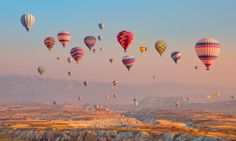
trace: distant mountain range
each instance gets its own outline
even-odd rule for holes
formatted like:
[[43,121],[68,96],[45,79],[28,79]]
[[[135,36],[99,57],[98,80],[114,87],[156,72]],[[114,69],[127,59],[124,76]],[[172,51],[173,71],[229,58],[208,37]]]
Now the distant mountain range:
[[[206,102],[206,95],[210,94],[214,95],[215,91],[220,89],[222,96],[218,98],[213,97],[213,101],[219,101],[228,100],[230,96],[234,94],[234,90],[229,88],[225,88],[213,87],[201,85],[194,84],[172,83],[161,83],[141,85],[129,85],[121,83],[116,87],[113,86],[112,83],[105,83],[89,82],[88,86],[84,88],[82,81],[68,80],[55,79],[36,76],[10,75],[0,76],[0,103],[25,103],[29,102],[42,103],[52,103],[54,100],[58,103],[72,103],[70,104],[81,103],[78,101],[78,97],[81,96],[83,97],[82,105],[87,103],[92,104],[132,104],[132,99],[135,97],[142,104],[140,100],[146,97],[183,97],[191,97],[191,102]],[[164,104],[169,100],[171,104],[177,99],[173,98],[172,100],[164,99],[154,102],[160,106]],[[111,98],[106,100],[105,96],[117,93],[118,95],[117,99],[115,100]],[[150,100],[146,102],[150,107],[152,102]]]

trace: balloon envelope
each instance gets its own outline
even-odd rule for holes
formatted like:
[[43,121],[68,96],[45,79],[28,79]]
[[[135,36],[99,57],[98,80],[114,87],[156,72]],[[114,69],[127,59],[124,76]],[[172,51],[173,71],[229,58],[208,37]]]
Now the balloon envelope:
[[111,58],[109,60],[110,63],[113,63],[114,60]]
[[88,81],[83,81],[84,86],[86,87],[88,85]]
[[48,37],[44,39],[44,42],[45,46],[49,49],[50,52],[53,47],[55,43],[55,39],[52,37]]
[[76,62],[78,64],[84,55],[84,50],[80,47],[75,47],[70,50],[70,55],[71,53],[72,59],[73,57]]
[[35,18],[32,14],[28,13],[29,14],[25,14],[21,16],[21,22],[23,26],[24,26],[27,31],[29,31],[32,26],[33,26],[35,22]]
[[114,86],[118,86],[118,82],[119,81],[115,80],[112,82]]
[[91,52],[91,50],[96,43],[96,38],[93,36],[87,36],[84,38],[84,42],[89,49]]
[[200,40],[196,43],[195,48],[196,53],[199,58],[206,67],[206,70],[209,70],[211,65],[214,63],[218,56],[220,52],[220,45],[218,41],[212,38],[204,38]]
[[68,57],[67,60],[68,63],[71,63],[72,61],[70,57]]
[[182,54],[178,51],[174,51],[173,53],[172,51],[171,57],[174,61],[177,65],[177,61],[182,57]]
[[100,35],[97,37],[99,41],[103,41],[102,40],[103,37]]
[[37,69],[37,70],[40,75],[43,75],[45,71],[45,70],[43,66],[39,66]]
[[99,23],[99,25],[98,25],[101,30],[104,28],[105,24],[103,23]]
[[165,51],[167,47],[167,43],[165,41],[161,40],[157,41],[155,44],[155,48],[160,55],[161,57],[162,55]]
[[135,57],[130,55],[125,55],[122,59],[123,64],[125,65],[128,70],[129,71],[132,66],[136,63]]
[[141,47],[139,49],[141,53],[146,52],[147,51],[147,47],[143,46],[139,46]]
[[57,37],[59,41],[63,46],[64,47],[67,45],[71,38],[71,34],[69,32],[65,31],[62,31],[58,33],[57,36]]
[[117,39],[120,44],[124,50],[126,52],[128,48],[132,43],[134,39],[134,37],[133,33],[126,30],[119,32],[117,36]]

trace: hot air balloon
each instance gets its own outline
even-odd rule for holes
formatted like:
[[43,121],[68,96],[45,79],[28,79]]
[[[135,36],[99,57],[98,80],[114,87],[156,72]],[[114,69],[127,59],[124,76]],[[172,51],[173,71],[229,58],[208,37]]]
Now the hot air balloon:
[[123,65],[124,64],[128,70],[129,71],[132,66],[136,63],[135,58],[134,56],[126,55],[122,58]]
[[89,49],[91,52],[91,50],[96,43],[96,38],[93,36],[87,36],[84,38],[84,42]]
[[190,97],[188,97],[185,99],[189,102],[190,101]]
[[117,39],[120,44],[124,50],[126,52],[128,48],[131,44],[134,38],[134,37],[133,33],[125,30],[120,32],[119,32],[117,36]]
[[147,51],[147,47],[143,46],[139,46],[141,47],[139,49],[141,53],[143,53]]
[[64,47],[67,45],[71,38],[71,34],[69,32],[65,31],[62,31],[58,33],[57,36],[57,37],[59,41],[63,46]]
[[39,66],[37,69],[37,70],[40,75],[44,75],[42,74],[46,71],[45,70],[43,66]]
[[68,57],[67,60],[68,63],[70,64],[72,61],[70,57]]
[[84,86],[87,87],[88,83],[88,81],[83,81]]
[[96,53],[96,49],[94,49],[92,50],[94,54]]
[[206,67],[206,70],[209,70],[211,65],[214,63],[218,56],[220,52],[220,45],[218,41],[212,38],[204,38],[200,40],[196,43],[195,49],[196,53],[197,54],[199,58],[203,63]]
[[73,57],[77,64],[78,64],[84,55],[84,50],[80,47],[75,47],[71,49],[70,52],[72,57]]
[[60,59],[60,57],[55,58],[59,61]]
[[206,97],[208,101],[209,99],[209,102],[212,98],[211,95],[207,95]]
[[102,40],[103,37],[100,35],[97,37],[99,41],[103,41]]
[[111,98],[109,97],[111,96],[107,94],[105,97],[107,99]]
[[68,76],[71,76],[71,72],[69,70],[68,72]]
[[111,58],[109,60],[110,63],[113,63],[114,60]]
[[157,41],[155,44],[155,48],[160,55],[161,57],[162,55],[165,51],[167,47],[167,43],[165,41],[161,40]]
[[157,78],[155,77],[157,76],[153,75],[153,79]]
[[215,93],[216,97],[220,97],[221,95],[219,91],[218,91]]
[[133,98],[133,102],[136,102],[137,101],[136,98]]
[[198,68],[198,66],[193,67],[197,70]]
[[53,47],[55,43],[55,39],[52,37],[48,37],[44,39],[44,43],[49,50],[50,52]]
[[99,25],[98,25],[101,30],[104,28],[105,24],[103,23],[99,23]]
[[100,48],[101,53],[103,49],[104,48]]
[[113,94],[113,98],[116,99],[118,96],[118,94]]
[[134,102],[135,107],[138,107],[138,102],[136,102],[138,101]]
[[53,105],[56,105],[56,101],[53,101]]
[[112,82],[115,87],[118,86],[118,82],[119,81],[115,80]]
[[28,13],[29,14],[25,14],[21,16],[21,22],[23,26],[24,26],[27,31],[29,31],[32,26],[33,26],[35,22],[35,18],[32,14]]
[[83,98],[82,96],[79,96],[78,99],[80,102],[84,99]]
[[232,101],[234,98],[234,96],[231,96]]
[[178,51],[174,51],[173,53],[172,51],[171,57],[174,61],[177,65],[177,61],[182,57],[182,54]]
[[175,103],[176,108],[178,108],[180,106],[180,102],[177,100]]

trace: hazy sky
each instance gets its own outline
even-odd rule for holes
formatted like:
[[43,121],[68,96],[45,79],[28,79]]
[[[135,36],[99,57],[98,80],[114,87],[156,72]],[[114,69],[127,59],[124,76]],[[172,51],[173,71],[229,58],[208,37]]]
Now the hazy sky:
[[[236,0],[137,0],[40,0],[36,1],[20,0],[2,0],[0,6],[0,19],[1,38],[0,55],[1,75],[11,74],[38,75],[36,69],[40,64],[46,68],[45,77],[61,78],[68,79],[67,70],[72,72],[72,79],[79,80],[91,80],[101,82],[110,82],[116,79],[122,83],[137,84],[161,82],[173,82],[196,83],[234,87],[236,79],[236,50],[235,46],[236,36]],[[212,67],[210,71],[205,71],[205,67],[197,57],[194,48],[196,41],[204,37],[212,37],[217,39],[221,44],[222,49],[219,57]],[[57,42],[51,54],[44,45],[43,41],[46,36],[55,36],[60,30],[68,30],[72,35],[72,39],[65,49]],[[125,54],[116,39],[117,32],[126,29],[132,31],[135,35],[135,39],[129,50]],[[96,55],[89,52],[83,41],[85,35],[103,36],[103,41],[96,44],[95,48],[103,47],[103,52],[97,51]],[[68,64],[65,59],[70,56],[69,51],[71,47],[82,46],[86,53],[80,64]],[[32,13],[36,18],[36,23],[28,34],[20,22],[20,16],[25,13]],[[123,65],[120,59],[126,54],[135,55],[137,62],[129,73]],[[164,55],[160,58],[154,47],[155,42],[162,39],[168,43],[168,47]],[[176,50],[181,52],[183,56],[178,65],[174,64],[170,57],[171,52]],[[138,49],[140,45],[145,45],[149,48],[147,53],[141,54]],[[105,22],[105,29],[101,32],[98,27],[99,22]],[[111,65],[108,60],[111,57],[116,61]],[[199,71],[194,69],[195,64],[199,66]],[[155,80],[151,79],[153,74],[158,78]],[[58,55],[62,59],[59,61],[55,60]]]

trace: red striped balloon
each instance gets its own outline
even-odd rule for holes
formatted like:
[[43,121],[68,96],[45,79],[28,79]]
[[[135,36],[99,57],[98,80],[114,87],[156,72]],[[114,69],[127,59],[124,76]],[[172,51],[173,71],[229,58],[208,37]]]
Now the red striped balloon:
[[125,30],[120,32],[119,32],[117,36],[117,39],[120,44],[123,48],[125,52],[126,52],[128,48],[131,44],[133,41],[134,37],[133,33]]
[[199,58],[203,63],[206,67],[206,70],[209,70],[210,66],[214,63],[218,56],[220,52],[220,45],[218,41],[212,38],[204,38],[200,40],[196,43],[195,50]]
[[84,50],[80,47],[75,47],[71,49],[70,52],[72,57],[73,57],[77,64],[78,64],[84,55]]
[[48,37],[44,39],[44,43],[49,50],[50,52],[53,47],[55,43],[55,39],[52,37]]
[[61,31],[63,32],[59,32],[57,35],[57,37],[59,41],[63,46],[64,47],[67,45],[71,38],[71,34],[70,33],[66,31]]

